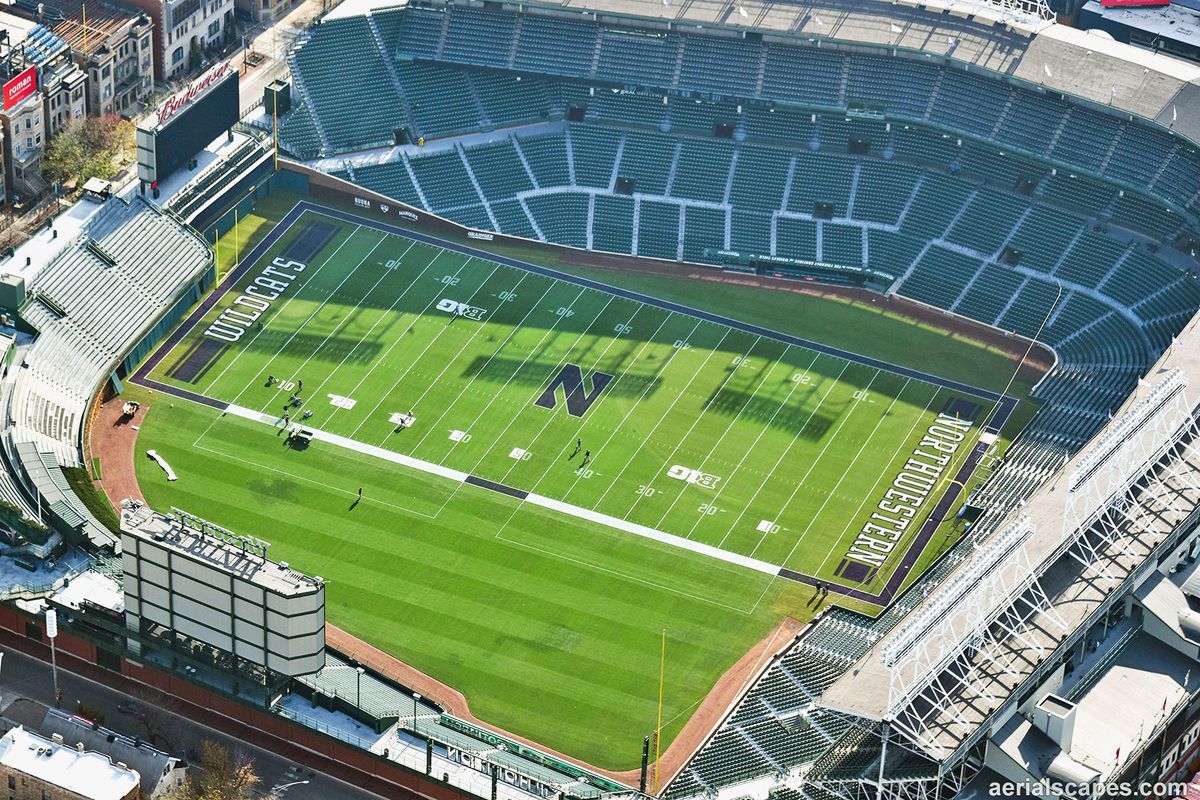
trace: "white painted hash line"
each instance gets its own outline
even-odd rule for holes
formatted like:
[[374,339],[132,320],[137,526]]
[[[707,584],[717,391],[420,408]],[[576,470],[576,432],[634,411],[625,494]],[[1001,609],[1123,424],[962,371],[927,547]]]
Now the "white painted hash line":
[[[531,493],[524,499],[531,504],[630,533],[665,544],[762,573],[774,576],[778,574],[780,567],[754,558],[727,551],[619,518]],[[396,464],[464,483],[469,477],[468,473],[446,467],[310,427],[314,439]],[[228,414],[278,428],[282,421],[279,417],[230,403],[225,410]]]

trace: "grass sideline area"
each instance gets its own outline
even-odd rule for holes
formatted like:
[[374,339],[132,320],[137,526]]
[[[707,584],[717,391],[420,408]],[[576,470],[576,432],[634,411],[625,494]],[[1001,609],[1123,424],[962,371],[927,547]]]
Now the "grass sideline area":
[[[307,379],[304,392],[313,427],[712,545],[829,578],[866,504],[905,460],[917,435],[958,392],[642,304],[367,230],[339,225],[286,302],[282,299],[251,337],[214,357],[196,381],[167,374],[197,342],[202,325],[157,366],[155,379],[271,415],[288,393],[264,385],[266,374]],[[176,505],[273,542],[272,556],[327,578],[330,621],[463,691],[479,717],[602,767],[635,768],[642,735],[654,728],[659,631],[669,635],[665,747],[722,672],[783,616],[812,616],[811,589],[725,562],[321,442],[301,452],[284,446],[280,428],[132,387],[150,406],[138,445],[168,454],[182,480],[169,484],[154,463],[138,459],[138,481],[152,506]],[[648,276],[621,286],[715,310],[791,334],[819,327],[826,341],[868,319],[880,351],[850,349],[884,359],[903,336],[933,337],[908,321],[849,303]],[[531,403],[557,368],[572,362],[586,378],[602,371],[615,379],[582,416],[568,414],[563,392],[551,410]],[[1004,386],[1006,357],[946,335],[916,366],[940,374],[941,359],[965,359],[979,385]],[[290,197],[271,197],[255,211],[254,238],[239,230],[242,251],[282,215]],[[452,293],[485,312],[482,320],[449,316],[436,307]],[[663,472],[685,458],[717,484],[664,479]],[[600,443],[586,478],[571,453],[577,439]],[[921,560],[931,559],[954,539],[948,523]],[[259,263],[284,254],[300,233],[288,231]],[[221,261],[234,262],[231,231],[219,243]],[[389,418],[408,410],[417,420],[409,429]],[[472,439],[448,440],[446,430],[461,430]],[[754,523],[770,521],[779,529],[756,531]],[[334,268],[317,275],[324,256]]]

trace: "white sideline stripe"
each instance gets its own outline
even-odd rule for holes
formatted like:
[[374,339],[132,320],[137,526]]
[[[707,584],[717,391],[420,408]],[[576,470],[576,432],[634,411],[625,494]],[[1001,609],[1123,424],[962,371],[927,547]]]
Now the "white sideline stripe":
[[[384,448],[359,442],[350,438],[305,426],[307,430],[311,430],[318,441],[324,441],[337,446],[404,466],[461,482],[465,481],[469,474],[388,450]],[[266,414],[247,408],[230,404],[225,411],[236,416],[278,427],[281,421],[279,417]]]
[[[630,533],[665,544],[773,576],[779,574],[779,566],[750,557],[731,552],[602,513],[531,493],[525,498],[525,502]],[[469,477],[467,473],[408,456],[314,428],[306,428],[314,433],[314,439],[380,459],[463,483]],[[230,403],[224,411],[235,416],[276,427],[281,423],[282,418]]]
[[778,574],[780,568],[776,565],[663,532],[653,528],[535,494],[529,494],[525,502],[625,531],[639,536],[774,576]]

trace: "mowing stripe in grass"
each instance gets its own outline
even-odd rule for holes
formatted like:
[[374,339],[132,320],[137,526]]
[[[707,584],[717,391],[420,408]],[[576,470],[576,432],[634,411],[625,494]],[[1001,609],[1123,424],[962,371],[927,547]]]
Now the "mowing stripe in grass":
[[[530,493],[525,499],[530,504],[561,512],[577,518],[599,523],[665,544],[766,574],[777,574],[779,566],[717,548],[603,514]],[[326,442],[335,446],[463,483],[469,483],[481,486],[494,483],[484,481],[467,473],[360,442],[350,438],[317,429],[312,429],[314,440]],[[273,427],[278,427],[278,420],[267,414],[230,403],[224,410],[231,415]],[[499,484],[485,486],[493,491],[499,491]]]
[[[364,417],[351,433],[351,437],[355,436],[359,431],[371,418],[391,395],[412,369],[438,340],[447,329],[443,326],[425,346],[417,357],[400,373],[387,391],[381,395],[380,399]],[[471,297],[472,301],[501,266],[496,265],[480,283],[472,293]],[[454,274],[456,278],[471,260],[469,259],[461,264]],[[383,359],[379,359],[367,373],[368,376]],[[426,311],[434,304],[435,300],[430,300],[425,309]]]
[[[854,412],[863,405],[862,398],[855,398],[852,407],[843,412],[837,426],[822,449],[815,459],[813,459],[803,477],[797,482],[788,498],[772,519],[778,519],[784,516],[787,508],[819,463],[831,444],[837,440],[837,436]],[[880,371],[875,371],[862,391],[864,396],[879,375]],[[767,536],[765,532],[751,551],[751,555],[755,554]]]
[[[652,438],[654,433],[668,415],[679,399],[683,397],[690,387],[696,375],[700,373],[720,348],[730,331],[726,328],[718,342],[712,347],[708,349],[708,353],[701,365],[688,379],[684,385],[674,394],[666,410],[658,419],[651,431],[643,439],[641,444],[637,447],[597,502],[592,506],[593,510],[599,507],[613,487],[619,483],[624,472],[637,457],[645,443]],[[677,351],[687,350],[687,343],[685,339],[684,346],[678,347]]]
[[[331,263],[334,259],[363,226],[357,225],[346,236],[343,240],[299,286],[297,292],[288,297],[272,316],[277,318],[285,313],[291,304],[302,296],[309,284],[316,284],[316,279],[325,266]],[[203,392],[210,393],[219,380],[236,364],[243,354],[249,351],[264,329],[257,329],[246,344],[233,357],[227,365],[208,383]],[[194,321],[198,324],[204,317],[199,317]],[[233,288],[232,283],[229,288]]]
[[[802,385],[800,380],[795,377],[790,381],[791,387],[768,421],[764,424],[752,443],[744,452],[734,469],[715,494],[712,502],[715,506],[720,500],[723,494],[733,482],[738,472],[749,456],[755,452],[763,436],[771,427],[778,415],[787,405],[798,387]],[[695,532],[697,527],[705,517],[701,516],[697,518],[685,536],[690,539]],[[800,376],[807,376],[813,365],[820,356],[815,353],[813,359]],[[728,531],[722,537],[717,546],[721,548],[728,537]]]

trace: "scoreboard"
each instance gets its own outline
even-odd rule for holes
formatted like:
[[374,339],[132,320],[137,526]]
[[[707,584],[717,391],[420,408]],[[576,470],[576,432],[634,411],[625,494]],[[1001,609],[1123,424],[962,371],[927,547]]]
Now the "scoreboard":
[[226,62],[212,68],[182,91],[169,98],[140,124],[137,129],[138,175],[143,184],[152,186],[166,178],[236,123],[239,117],[239,81],[237,71]]

